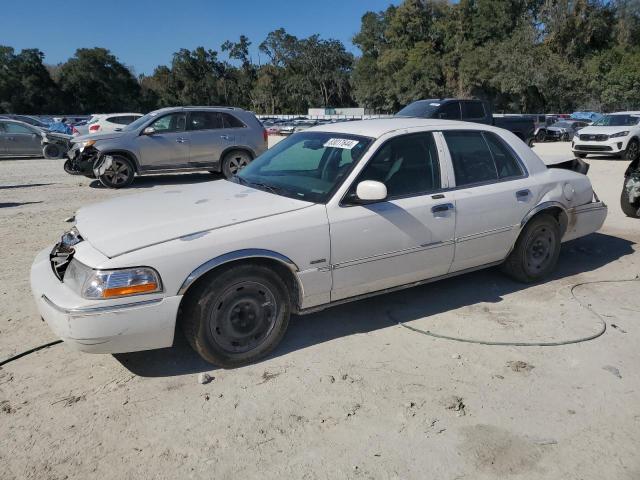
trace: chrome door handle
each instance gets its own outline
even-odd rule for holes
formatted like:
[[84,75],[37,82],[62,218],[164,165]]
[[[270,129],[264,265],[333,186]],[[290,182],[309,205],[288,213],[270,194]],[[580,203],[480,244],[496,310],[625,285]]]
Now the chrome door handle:
[[221,135],[220,138],[225,140],[229,140],[230,138],[230,136],[228,135]]
[[182,137],[178,137],[176,140],[177,143],[185,143],[186,141],[186,139]]
[[522,190],[518,191],[515,194],[518,201],[519,201],[523,200],[527,198],[531,195],[531,191],[527,189]]
[[454,205],[451,203],[445,203],[447,204],[442,204],[436,205],[431,208],[432,213],[439,213],[446,212],[450,210],[454,210]]

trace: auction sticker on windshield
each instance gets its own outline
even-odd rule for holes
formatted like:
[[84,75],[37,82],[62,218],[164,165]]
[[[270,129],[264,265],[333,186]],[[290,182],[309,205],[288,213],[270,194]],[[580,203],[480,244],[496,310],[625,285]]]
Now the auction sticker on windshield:
[[327,148],[338,148],[352,150],[359,142],[358,140],[346,139],[336,138],[332,138],[325,142],[323,146]]

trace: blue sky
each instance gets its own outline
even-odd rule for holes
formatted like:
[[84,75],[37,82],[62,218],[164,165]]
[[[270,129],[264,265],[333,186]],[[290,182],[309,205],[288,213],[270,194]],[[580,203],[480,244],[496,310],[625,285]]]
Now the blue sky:
[[291,34],[302,37],[317,33],[323,37],[340,39],[351,51],[358,52],[350,40],[359,29],[361,16],[368,10],[382,10],[392,3],[398,4],[399,0],[174,0],[92,0],[74,1],[31,0],[5,2],[0,17],[0,45],[12,46],[17,50],[36,47],[45,53],[45,63],[54,64],[65,61],[77,48],[98,46],[108,48],[124,63],[134,68],[135,72],[150,74],[156,65],[169,63],[173,52],[181,48],[193,48],[203,46],[217,50],[225,40],[237,40],[241,33],[247,35],[253,43],[253,60],[257,62],[258,45],[270,31],[283,27]]

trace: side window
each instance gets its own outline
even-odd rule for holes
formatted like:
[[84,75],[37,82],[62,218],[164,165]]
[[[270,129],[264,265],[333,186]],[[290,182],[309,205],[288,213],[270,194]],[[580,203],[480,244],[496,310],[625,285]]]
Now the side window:
[[454,120],[461,120],[460,106],[460,102],[454,101],[446,104],[442,106],[439,110],[437,114],[437,118],[443,119]]
[[473,101],[469,102],[462,102],[462,115],[463,119],[483,119],[485,116],[485,112],[484,107],[482,102],[478,101]]
[[119,117],[110,117],[105,120],[108,122],[122,125],[126,124],[124,121],[125,118],[129,118],[127,117],[117,116]]
[[498,178],[501,179],[523,176],[523,172],[522,168],[515,156],[515,155],[497,135],[489,132],[484,132],[483,134],[491,150],[498,174]]
[[177,131],[184,131],[186,123],[186,113],[175,113],[173,114],[166,115],[158,119],[149,126],[154,128],[158,133],[165,133]]
[[29,134],[36,133],[25,126],[14,123],[5,123],[5,129],[6,133],[15,134]]
[[227,113],[222,113],[223,123],[223,128],[241,128],[245,127],[244,123],[239,120],[239,119],[232,115]]
[[0,122],[0,133],[4,133],[5,131],[5,126],[6,124],[2,122]]
[[352,187],[354,193],[359,181],[370,180],[380,181],[386,185],[389,199],[396,197],[425,194],[441,188],[441,177],[437,150],[432,133],[419,133],[398,137],[389,141],[378,151],[360,174]]
[[216,112],[199,112],[191,112],[189,115],[188,129],[197,131],[198,130],[209,130],[218,129],[222,128],[222,119],[220,114]]
[[450,153],[454,169],[455,177],[457,186],[461,186],[497,180],[498,175],[491,152],[480,131],[444,131],[443,133]]

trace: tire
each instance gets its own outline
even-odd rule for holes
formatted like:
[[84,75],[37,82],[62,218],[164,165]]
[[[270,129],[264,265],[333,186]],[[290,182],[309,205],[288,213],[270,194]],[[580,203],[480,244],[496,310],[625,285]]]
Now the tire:
[[553,272],[557,263],[560,251],[561,237],[559,224],[553,216],[543,213],[536,216],[528,222],[518,239],[513,250],[502,265],[501,270],[510,277],[523,283],[532,283],[541,280]]
[[561,139],[562,142],[566,142],[570,141],[570,137],[568,132],[567,134],[566,132],[562,134]]
[[135,171],[132,162],[125,157],[118,155],[113,155],[112,165],[104,174],[99,177],[100,182],[106,187],[115,189],[127,187],[133,182],[135,175]]
[[214,273],[197,284],[193,292],[188,292],[181,313],[181,323],[186,339],[194,350],[206,361],[224,368],[233,368],[249,364],[269,354],[281,341],[287,329],[291,311],[291,298],[285,282],[272,270],[260,265],[243,264]]
[[48,143],[44,146],[43,151],[43,155],[45,159],[57,159],[61,157],[62,155],[62,149],[57,145]]
[[234,150],[225,155],[222,162],[222,172],[227,179],[232,177],[246,166],[252,161],[252,157],[248,152],[241,150]]
[[527,142],[526,142],[529,147],[532,148],[533,148],[534,144],[534,138],[532,137],[530,137]]
[[633,162],[639,157],[640,153],[640,144],[637,139],[633,139],[629,141],[629,142],[623,156],[625,160]]
[[71,175],[81,175],[81,172],[77,171],[78,170],[73,169],[72,161],[70,160],[66,160],[63,165],[64,171],[67,173]]
[[628,180],[626,177],[623,183],[620,200],[621,209],[625,215],[631,218],[640,218],[638,214],[640,207],[640,201],[633,203],[629,202],[629,197],[626,191],[626,184]]
[[545,142],[547,136],[545,131],[544,130],[540,130],[535,136],[535,140],[537,143],[541,143]]
[[575,156],[578,158],[586,158],[587,156],[587,154],[585,153],[580,153],[574,152]]

